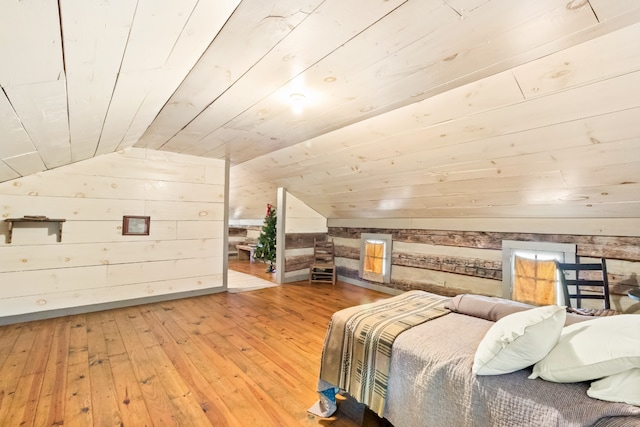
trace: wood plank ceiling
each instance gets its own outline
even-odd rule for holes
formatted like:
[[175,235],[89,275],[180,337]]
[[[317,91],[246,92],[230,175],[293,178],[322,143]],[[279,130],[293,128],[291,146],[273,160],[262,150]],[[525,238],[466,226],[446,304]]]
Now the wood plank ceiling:
[[[275,203],[276,187],[283,186],[326,217],[334,218],[385,217],[639,217],[640,208],[640,3],[636,0],[351,0],[180,0],[9,0],[0,5],[0,182],[134,146],[229,160],[231,164],[230,218],[262,218],[266,202]],[[302,112],[293,111],[292,100],[302,94]]]

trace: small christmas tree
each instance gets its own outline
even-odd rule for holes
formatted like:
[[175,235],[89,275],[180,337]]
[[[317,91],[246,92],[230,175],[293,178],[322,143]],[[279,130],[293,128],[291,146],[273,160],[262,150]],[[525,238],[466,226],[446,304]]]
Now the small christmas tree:
[[262,260],[264,262],[269,262],[270,264],[266,272],[275,272],[275,267],[273,264],[276,258],[276,213],[274,208],[269,204],[267,204],[267,209],[266,214],[262,228],[254,254],[254,258]]

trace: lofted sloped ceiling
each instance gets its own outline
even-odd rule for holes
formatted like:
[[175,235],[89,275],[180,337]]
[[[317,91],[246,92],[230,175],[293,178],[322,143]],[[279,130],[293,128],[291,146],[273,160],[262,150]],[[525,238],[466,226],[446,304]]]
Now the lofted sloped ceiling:
[[265,204],[275,202],[277,187],[283,187],[329,218],[471,217],[579,217],[638,218],[640,213],[640,3],[636,0],[299,0],[6,0],[0,6],[0,182],[135,146],[231,161],[230,218],[262,218]]

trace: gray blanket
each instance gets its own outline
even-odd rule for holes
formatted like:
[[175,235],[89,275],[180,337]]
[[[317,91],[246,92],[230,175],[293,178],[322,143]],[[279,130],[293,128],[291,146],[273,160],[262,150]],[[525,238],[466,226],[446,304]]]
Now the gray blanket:
[[395,427],[450,426],[462,427],[563,426],[629,426],[640,426],[640,408],[629,405],[601,401],[587,396],[588,383],[557,384],[538,379],[531,380],[526,377],[532,372],[528,369],[505,375],[475,377],[471,372],[475,352],[481,340],[493,323],[489,321],[457,313],[450,313],[404,332],[396,338],[393,347],[387,393],[387,404],[384,415]]

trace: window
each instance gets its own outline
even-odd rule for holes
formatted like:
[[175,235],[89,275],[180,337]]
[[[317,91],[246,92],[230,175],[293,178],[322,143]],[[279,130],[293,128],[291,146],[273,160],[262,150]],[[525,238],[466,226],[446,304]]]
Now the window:
[[392,235],[363,233],[361,237],[360,262],[360,275],[363,279],[380,283],[390,283],[391,255],[392,239]]
[[515,251],[513,261],[512,296],[514,300],[536,305],[549,305],[556,304],[557,286],[557,275],[555,261],[558,257],[547,254],[542,254],[520,251]]
[[537,305],[564,304],[558,275],[555,265],[555,260],[562,262],[575,262],[576,245],[559,243],[512,241],[504,240],[502,244],[503,298],[513,299]]

